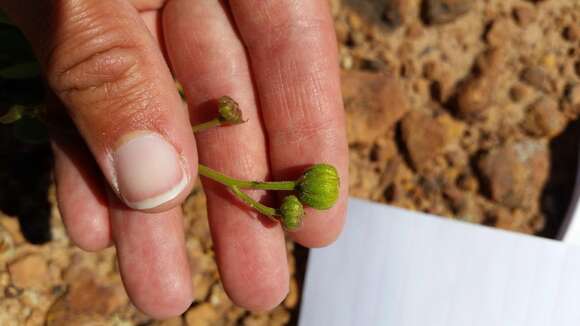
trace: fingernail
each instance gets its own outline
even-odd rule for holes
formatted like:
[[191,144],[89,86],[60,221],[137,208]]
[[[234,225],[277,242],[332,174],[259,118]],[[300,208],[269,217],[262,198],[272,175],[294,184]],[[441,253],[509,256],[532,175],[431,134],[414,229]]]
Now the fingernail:
[[152,132],[138,132],[127,136],[117,148],[113,157],[117,184],[120,195],[130,208],[142,210],[157,207],[177,197],[187,185],[188,177],[181,159],[175,148],[160,135]]

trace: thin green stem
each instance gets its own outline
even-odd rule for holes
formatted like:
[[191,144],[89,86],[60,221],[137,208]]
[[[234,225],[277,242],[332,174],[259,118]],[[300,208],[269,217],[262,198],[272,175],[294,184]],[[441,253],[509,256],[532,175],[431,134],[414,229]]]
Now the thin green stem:
[[291,191],[295,189],[296,183],[293,181],[267,182],[259,181],[249,181],[236,179],[225,175],[202,164],[199,164],[198,167],[199,174],[220,183],[230,187],[235,185],[237,188],[248,189],[274,190]]
[[275,220],[277,215],[277,210],[268,206],[262,204],[258,202],[243,192],[236,186],[229,186],[229,189],[241,200],[249,206],[253,208],[258,211],[258,212]]
[[192,129],[194,133],[199,132],[215,127],[220,126],[222,123],[220,119],[218,118],[214,118],[216,119],[213,119],[204,123],[199,124],[192,126]]

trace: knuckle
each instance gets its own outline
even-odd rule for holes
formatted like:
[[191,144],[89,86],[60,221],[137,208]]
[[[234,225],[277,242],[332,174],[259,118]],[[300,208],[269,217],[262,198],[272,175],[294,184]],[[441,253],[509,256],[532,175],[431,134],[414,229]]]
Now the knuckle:
[[100,121],[107,121],[100,127],[112,129],[121,129],[123,124],[151,124],[161,115],[159,111],[160,106],[154,98],[158,91],[153,86],[153,82],[145,76],[147,74],[142,70],[147,69],[142,62],[137,48],[112,43],[108,48],[101,48],[96,52],[92,49],[82,50],[85,54],[67,64],[58,63],[54,65],[54,70],[49,81],[51,87],[67,106],[72,117],[76,122],[80,119],[90,124],[96,119]]
[[65,98],[75,93],[90,93],[95,95],[110,96],[117,92],[122,92],[126,87],[131,87],[142,58],[143,42],[130,36],[126,27],[132,23],[128,18],[118,17],[111,17],[112,13],[103,12],[88,6],[79,8],[69,9],[70,13],[58,31],[58,36],[52,43],[46,57],[47,75],[49,84],[55,92]]
[[246,41],[248,48],[253,49],[261,49],[270,55],[283,51],[285,47],[293,46],[297,43],[301,43],[308,39],[315,39],[319,38],[322,32],[327,29],[326,23],[323,19],[313,18],[302,18],[297,20],[288,18],[279,21],[271,22],[266,35],[263,34],[250,36]]
[[135,75],[138,71],[138,60],[132,50],[124,47],[110,46],[112,47],[96,52],[84,50],[80,50],[87,53],[73,62],[63,63],[55,63],[49,77],[51,86],[58,94],[66,97],[72,94],[92,92],[94,94],[110,97],[122,92],[130,87]]
[[79,129],[85,129],[97,134],[121,132],[130,125],[142,128],[154,128],[165,118],[164,104],[160,98],[163,91],[157,84],[158,68],[156,64],[157,57],[149,36],[136,26],[140,26],[137,15],[132,16],[115,8],[97,0],[77,1],[70,0],[62,2],[68,7],[62,9],[62,21],[55,27],[54,38],[48,42],[42,56],[49,85],[67,108],[69,114]]
[[268,134],[270,137],[270,141],[278,146],[285,146],[319,141],[320,139],[329,140],[335,137],[336,128],[339,126],[339,121],[333,118],[332,119],[319,121],[311,121],[305,120],[301,123],[299,122],[290,124],[286,126],[281,126],[275,129],[268,128]]

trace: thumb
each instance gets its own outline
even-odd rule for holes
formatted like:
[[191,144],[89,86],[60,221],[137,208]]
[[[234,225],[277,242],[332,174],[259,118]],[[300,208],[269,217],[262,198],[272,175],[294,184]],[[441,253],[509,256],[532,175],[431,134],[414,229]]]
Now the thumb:
[[158,46],[133,6],[126,0],[64,0],[52,1],[20,0],[16,1],[0,0],[2,6],[30,40],[38,55],[50,86],[66,106],[72,118],[113,190],[130,208],[151,211],[159,211],[169,209],[183,200],[191,188],[197,160],[194,139],[189,122],[187,109],[180,99],[170,72]]

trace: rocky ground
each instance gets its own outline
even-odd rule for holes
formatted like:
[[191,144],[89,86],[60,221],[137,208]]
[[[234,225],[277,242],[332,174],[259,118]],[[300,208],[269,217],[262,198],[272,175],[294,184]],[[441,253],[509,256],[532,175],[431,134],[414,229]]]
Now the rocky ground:
[[576,121],[580,108],[580,2],[567,0],[525,1],[480,1],[458,0],[398,1],[333,1],[343,72],[343,87],[349,122],[351,153],[351,194],[408,208],[527,233],[537,233],[546,230],[546,224],[557,225],[566,206],[574,175],[579,135]]
[[[580,128],[577,118],[580,112],[580,2],[573,0],[526,1],[522,0],[331,0],[339,43],[345,104],[348,115],[351,167],[351,195],[444,216],[521,232],[553,236],[564,215],[574,183]],[[304,251],[288,242],[290,264],[293,275],[290,294],[281,306],[267,314],[251,314],[233,305],[228,299],[219,282],[206,220],[203,193],[198,187],[185,204],[187,238],[196,289],[196,302],[182,317],[162,322],[149,320],[129,304],[119,279],[113,248],[100,253],[86,253],[72,246],[67,238],[57,210],[44,200],[48,174],[42,171],[24,179],[27,202],[38,202],[33,211],[45,210],[44,218],[33,215],[26,204],[17,209],[2,208],[6,215],[0,215],[0,325],[282,325],[295,321],[304,262]],[[4,191],[0,201],[8,202],[18,191]],[[9,178],[7,189],[19,189]],[[48,197],[53,204],[54,191],[50,187]],[[26,152],[28,162],[34,149]]]

